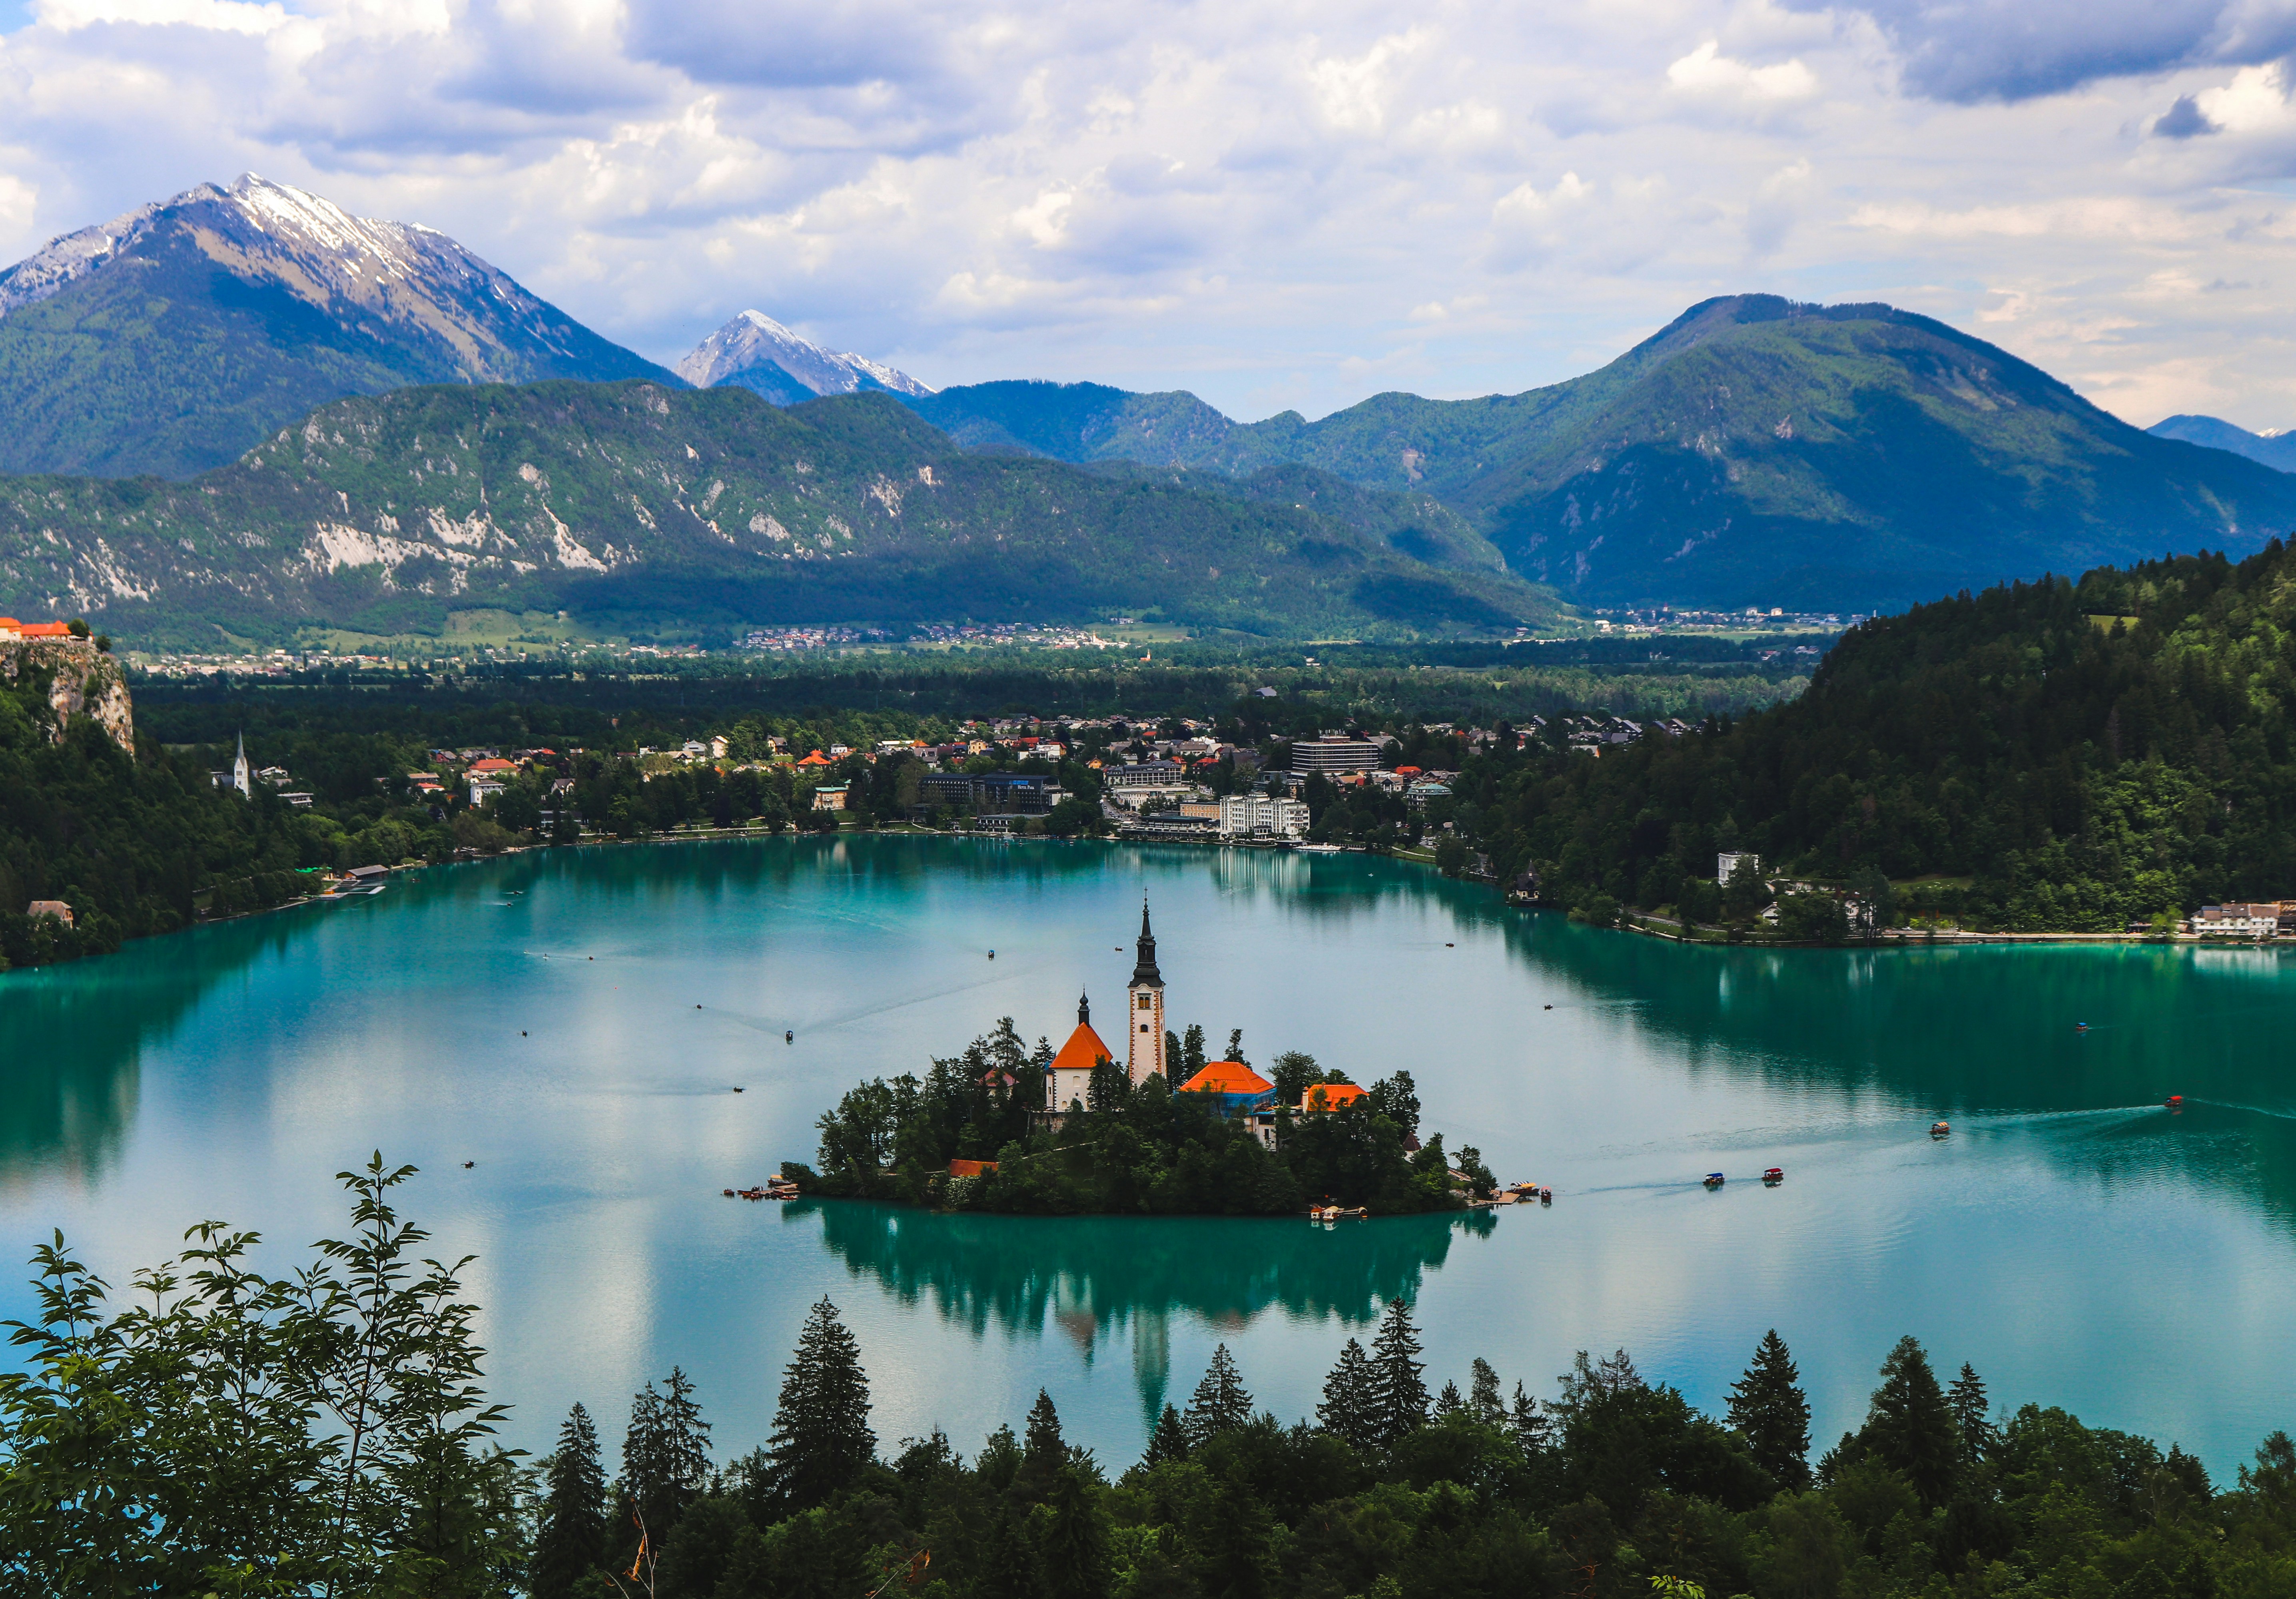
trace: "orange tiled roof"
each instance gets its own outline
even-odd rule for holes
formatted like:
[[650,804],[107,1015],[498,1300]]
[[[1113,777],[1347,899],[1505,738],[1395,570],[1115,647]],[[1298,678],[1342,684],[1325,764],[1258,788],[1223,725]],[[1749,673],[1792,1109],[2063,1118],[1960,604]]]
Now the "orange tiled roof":
[[953,1177],[978,1177],[986,1173],[995,1172],[997,1168],[997,1161],[953,1159],[948,1163],[948,1174]]
[[1255,1095],[1271,1092],[1273,1086],[1242,1062],[1223,1060],[1209,1063],[1181,1086],[1181,1092],[1210,1092],[1232,1095]]
[[1300,1108],[1304,1111],[1336,1111],[1364,1098],[1368,1091],[1358,1086],[1349,1084],[1320,1084],[1311,1086],[1303,1096]]
[[60,637],[70,636],[70,627],[65,622],[60,621],[21,624],[20,630],[24,637]]
[[1114,1055],[1106,1044],[1088,1024],[1079,1024],[1055,1057],[1052,1066],[1054,1070],[1089,1070],[1100,1060],[1114,1061]]
[[800,767],[824,767],[832,764],[820,750],[816,750],[795,763]]
[[489,758],[476,762],[468,769],[473,773],[507,772],[516,770],[514,762],[496,758]]

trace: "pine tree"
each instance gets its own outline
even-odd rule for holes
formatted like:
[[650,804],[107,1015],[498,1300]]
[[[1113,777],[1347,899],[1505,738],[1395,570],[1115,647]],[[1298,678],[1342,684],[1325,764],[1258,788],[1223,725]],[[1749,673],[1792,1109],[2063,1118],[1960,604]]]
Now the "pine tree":
[[1981,1462],[1994,1440],[1994,1430],[1988,1417],[1988,1405],[1986,1387],[1972,1365],[1965,1362],[1948,1393],[1948,1406],[1952,1414],[1961,1443],[1961,1463],[1965,1469]]
[[1407,1308],[1399,1298],[1391,1301],[1370,1351],[1372,1408],[1369,1430],[1377,1447],[1385,1451],[1427,1421],[1428,1396],[1422,1376],[1425,1365],[1415,1358],[1422,1349]]
[[658,1554],[691,1503],[706,1487],[709,1472],[709,1427],[693,1399],[693,1387],[680,1368],[674,1367],[659,1394],[652,1382],[634,1398],[623,1450],[622,1495],[644,1519],[645,1538]]
[[871,1405],[856,1341],[839,1320],[835,1306],[825,1298],[812,1308],[784,1376],[767,1450],[769,1491],[783,1513],[811,1508],[852,1481],[874,1456],[875,1437],[866,1420]]
[[1800,1385],[1798,1370],[1785,1344],[1774,1328],[1766,1333],[1742,1378],[1730,1389],[1728,1423],[1745,1438],[1754,1460],[1788,1491],[1801,1492],[1809,1488],[1811,1476],[1808,1462],[1810,1408]]
[[1231,1030],[1225,1059],[1248,1065],[1242,1053],[1242,1032],[1240,1028]]
[[1487,1361],[1479,1357],[1471,1363],[1471,1379],[1468,1406],[1475,1420],[1482,1425],[1496,1429],[1505,1428],[1507,1419],[1506,1410],[1501,1396],[1497,1374]]
[[1857,1439],[1867,1454],[1907,1477],[1927,1507],[1933,1508],[1949,1499],[1958,1474],[1961,1442],[1953,1414],[1919,1341],[1909,1335],[1900,1341],[1881,1367],[1882,1383],[1873,1394],[1868,1416]]
[[1043,1563],[1053,1599],[1104,1599],[1111,1576],[1108,1528],[1105,1518],[1086,1481],[1083,1471],[1070,1464],[1059,1468],[1049,1498],[1051,1519],[1043,1539]]
[[1517,1382],[1507,1423],[1518,1446],[1527,1456],[1538,1455],[1553,1447],[1556,1431],[1554,1423],[1539,1404],[1529,1397],[1521,1382]]
[[1243,1388],[1234,1361],[1224,1343],[1217,1346],[1210,1366],[1196,1389],[1182,1423],[1192,1450],[1219,1433],[1239,1427],[1250,1421],[1253,1402],[1252,1396]]
[[597,1432],[585,1407],[577,1403],[562,1426],[556,1450],[544,1464],[545,1494],[537,1517],[528,1581],[531,1599],[570,1599],[606,1563],[609,1542],[609,1512]]
[[1175,1406],[1167,1403],[1152,1431],[1143,1464],[1149,1468],[1185,1459],[1188,1451],[1188,1444],[1181,1414]]
[[1455,1381],[1447,1381],[1434,1402],[1433,1414],[1435,1419],[1439,1420],[1463,1413],[1465,1408],[1465,1402]]
[[1204,1032],[1201,1024],[1191,1024],[1186,1030],[1182,1045],[1181,1058],[1181,1070],[1185,1078],[1202,1070],[1207,1063]]
[[1040,1387],[1039,1395],[1029,1412],[1025,1425],[1023,1450],[1024,1462],[1054,1464],[1065,1457],[1066,1449],[1056,1409],[1046,1390]]
[[1317,1406],[1316,1416],[1323,1430],[1348,1442],[1352,1447],[1367,1454],[1378,1446],[1373,1420],[1375,1400],[1371,1362],[1359,1341],[1349,1339],[1324,1384],[1323,1402]]
[[1042,1599],[1045,1590],[1039,1564],[1015,1522],[1010,1502],[1000,1497],[976,1562],[979,1575],[972,1591],[981,1599]]

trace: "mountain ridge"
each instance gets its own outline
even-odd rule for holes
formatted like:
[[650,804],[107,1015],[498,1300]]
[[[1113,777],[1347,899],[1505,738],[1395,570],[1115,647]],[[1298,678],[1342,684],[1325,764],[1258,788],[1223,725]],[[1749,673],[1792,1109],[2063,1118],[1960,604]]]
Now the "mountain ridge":
[[247,173],[227,188],[208,183],[58,238],[0,275],[0,471],[187,477],[233,460],[273,430],[336,398],[422,382],[644,378],[676,385],[675,375],[594,332],[437,229],[356,217],[321,197]]
[[2296,433],[2280,430],[2259,434],[2213,416],[2182,414],[2168,417],[2145,430],[2152,435],[2236,454],[2283,472],[2296,472]]
[[1294,468],[1214,488],[1171,472],[1091,472],[1062,463],[966,453],[886,394],[857,393],[778,409],[745,388],[680,389],[638,381],[410,388],[334,402],[193,483],[42,477],[0,479],[0,610],[80,612],[117,635],[181,644],[230,629],[275,640],[308,623],[383,633],[439,630],[451,609],[560,610],[659,636],[722,636],[743,624],[972,619],[1090,620],[1115,611],[1269,636],[1484,635],[1554,618],[1554,596],[1502,571],[1456,514]]
[[1595,373],[1521,393],[1451,401],[1386,392],[1313,422],[1290,412],[1254,423],[1234,423],[1186,392],[1141,395],[1095,385],[977,384],[906,402],[963,443],[1087,462],[1119,458],[1234,473],[1285,462],[1311,465],[1365,486],[1429,493],[1473,520],[1519,574],[1587,603],[1872,609],[1915,603],[1960,588],[2215,545],[2244,552],[2296,520],[2296,486],[2257,463],[2142,431],[2095,406],[2052,374],[1936,319],[1873,302],[1810,307],[1765,294],[1703,300]]

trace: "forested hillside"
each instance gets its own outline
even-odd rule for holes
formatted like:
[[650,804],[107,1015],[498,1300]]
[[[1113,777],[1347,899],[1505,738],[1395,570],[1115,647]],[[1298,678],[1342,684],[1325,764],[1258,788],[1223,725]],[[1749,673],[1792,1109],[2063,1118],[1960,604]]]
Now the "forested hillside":
[[419,387],[328,405],[232,463],[186,484],[52,478],[0,479],[0,606],[37,615],[68,605],[136,644],[217,642],[217,627],[275,641],[319,622],[382,633],[441,630],[450,609],[564,610],[597,626],[719,643],[744,624],[979,619],[1092,621],[1116,612],[1272,636],[1487,635],[1556,614],[1554,596],[1503,571],[1495,553],[1453,512],[1397,492],[1356,488],[1296,469],[1254,487],[1186,474],[1094,472],[1048,460],[968,455],[886,395],[857,393],[781,410],[741,387],[685,391],[636,382]]
[[1717,851],[1757,850],[1771,870],[1817,880],[1886,873],[1901,913],[1928,904],[2001,929],[2104,931],[2221,898],[2296,897],[2296,758],[2291,758],[2290,693],[2296,687],[2296,552],[2278,541],[2240,564],[2206,554],[1967,594],[1863,625],[1834,647],[1800,700],[1673,741],[1655,736],[1595,758],[1542,750],[1498,758],[1462,780],[1473,825],[1503,873],[1535,870],[1550,901],[1581,906],[1598,895],[1650,908],[1711,896]]
[[966,446],[1089,462],[1124,459],[1244,474],[1277,463],[1309,465],[1368,487],[1429,493],[1472,520],[1519,574],[1578,602],[1859,611],[1917,603],[1958,588],[2210,545],[2247,553],[2296,521],[2296,480],[2251,460],[2138,430],[2007,351],[1930,318],[1880,304],[1808,305],[1759,293],[1709,299],[1596,371],[1521,393],[1451,400],[1384,393],[1311,422],[1293,412],[1240,425],[1186,393],[1135,394],[1090,384],[999,383],[955,388],[908,402]]

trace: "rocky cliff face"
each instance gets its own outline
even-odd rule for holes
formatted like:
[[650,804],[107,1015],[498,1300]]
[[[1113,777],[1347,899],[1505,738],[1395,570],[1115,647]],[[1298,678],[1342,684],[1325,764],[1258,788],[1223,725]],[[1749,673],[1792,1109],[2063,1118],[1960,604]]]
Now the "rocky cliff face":
[[49,684],[47,700],[55,718],[51,737],[60,742],[74,716],[92,717],[122,750],[133,753],[132,701],[117,657],[97,650],[92,641],[74,638],[24,640],[0,644],[0,675],[13,684],[26,672],[46,676]]

